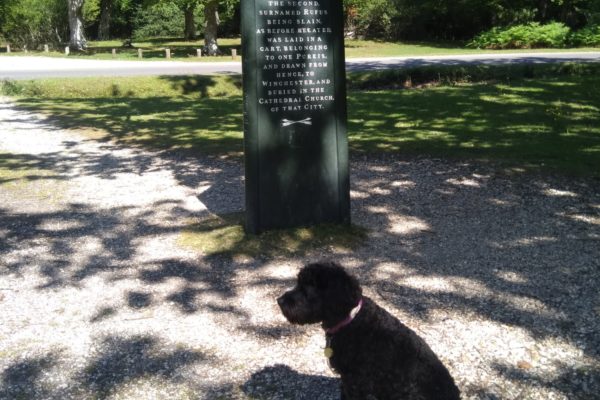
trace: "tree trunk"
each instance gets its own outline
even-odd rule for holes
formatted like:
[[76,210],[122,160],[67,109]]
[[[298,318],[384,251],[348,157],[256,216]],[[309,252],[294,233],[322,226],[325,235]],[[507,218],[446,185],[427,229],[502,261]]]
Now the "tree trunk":
[[194,40],[196,37],[196,28],[194,19],[195,3],[187,7],[184,12],[185,16],[185,23],[184,36],[185,40]]
[[204,37],[205,39],[205,51],[207,55],[214,56],[218,54],[219,52],[217,40],[218,30],[218,26],[220,22],[218,12],[219,0],[210,0],[205,6],[204,12],[206,21]]
[[83,0],[68,0],[68,11],[70,34],[70,38],[69,45],[72,49],[77,50],[82,50],[86,48],[87,44],[86,40],[84,36],[83,25],[82,10]]
[[110,39],[110,26],[112,15],[113,4],[113,0],[101,0],[101,10],[99,26],[98,31],[98,40],[106,40]]
[[546,22],[548,7],[548,0],[540,0],[538,6],[538,17],[540,21],[540,22],[544,23]]

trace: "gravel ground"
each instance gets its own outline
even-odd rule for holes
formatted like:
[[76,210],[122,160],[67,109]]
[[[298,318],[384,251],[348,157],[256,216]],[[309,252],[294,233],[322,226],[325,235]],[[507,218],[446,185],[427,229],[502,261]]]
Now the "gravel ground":
[[[104,144],[56,127],[40,116],[15,111],[7,100],[0,102],[0,399],[338,399],[338,379],[330,372],[322,354],[325,339],[318,326],[291,327],[278,312],[274,299],[292,284],[298,269],[307,261],[335,257],[360,277],[366,293],[422,335],[448,366],[466,399],[599,399],[600,384],[600,181],[540,175],[508,174],[492,165],[441,160],[372,157],[352,158],[352,221],[370,230],[366,244],[350,252],[325,248],[295,257],[261,259],[233,256],[204,256],[177,245],[182,227],[199,218],[243,210],[243,169],[239,160],[210,157],[193,158]],[[9,165],[12,173],[1,173]]]

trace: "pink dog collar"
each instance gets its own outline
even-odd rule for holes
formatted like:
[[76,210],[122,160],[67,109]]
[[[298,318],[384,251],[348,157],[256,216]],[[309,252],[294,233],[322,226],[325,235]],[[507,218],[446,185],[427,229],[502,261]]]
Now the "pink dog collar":
[[328,329],[325,329],[326,334],[331,335],[336,333],[346,326],[352,322],[361,309],[363,304],[363,299],[361,298],[357,306],[351,310],[350,315],[345,319],[333,327]]

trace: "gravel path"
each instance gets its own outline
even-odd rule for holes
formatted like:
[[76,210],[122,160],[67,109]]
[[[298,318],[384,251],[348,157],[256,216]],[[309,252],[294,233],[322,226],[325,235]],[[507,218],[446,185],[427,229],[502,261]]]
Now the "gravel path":
[[598,399],[600,387],[600,181],[547,176],[507,174],[491,165],[428,159],[360,158],[352,159],[352,202],[354,222],[370,229],[367,243],[351,252],[323,249],[298,257],[254,259],[248,257],[204,256],[178,246],[181,228],[202,217],[243,210],[243,168],[238,160],[170,155],[97,142],[55,127],[42,117],[15,110],[5,99],[0,104],[0,399],[337,399],[337,381],[323,358],[324,337],[318,327],[291,327],[278,312],[274,299],[292,283],[298,268],[310,259],[336,258],[361,277],[366,293],[420,333],[447,364],[467,399]]

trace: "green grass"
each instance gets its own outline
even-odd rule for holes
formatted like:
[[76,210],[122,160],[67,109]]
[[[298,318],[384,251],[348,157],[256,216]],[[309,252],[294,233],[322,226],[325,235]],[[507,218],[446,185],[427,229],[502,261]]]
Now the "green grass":
[[7,188],[18,188],[23,186],[34,180],[52,178],[54,175],[51,169],[41,167],[33,161],[22,160],[18,160],[12,154],[0,151],[0,186]]
[[233,256],[247,256],[252,257],[265,256],[269,257],[284,255],[288,256],[304,254],[316,249],[326,247],[338,252],[347,252],[359,246],[367,237],[367,233],[365,229],[355,226],[350,226],[327,224],[317,226],[271,231],[258,235],[246,234],[243,227],[244,213],[236,213],[220,216],[215,216],[190,225],[184,230],[179,239],[179,244],[184,247],[192,249],[206,255],[225,254]]
[[[528,67],[523,69],[465,70],[450,69],[434,74],[412,71],[416,79],[408,81],[415,87],[415,80],[424,86],[411,90],[377,89],[383,87],[407,86],[406,73],[359,74],[350,77],[350,87],[370,88],[370,90],[350,90],[348,97],[350,146],[353,152],[395,152],[410,156],[419,155],[451,158],[488,160],[505,164],[509,167],[558,171],[570,174],[600,176],[600,90],[600,75],[596,66],[562,66],[563,75],[553,76],[545,73],[557,67]],[[54,80],[4,83],[0,91],[14,96],[19,107],[49,114],[60,125],[125,143],[167,149],[186,149],[199,153],[242,154],[242,106],[239,77],[156,77],[148,78],[76,79],[65,82]],[[447,84],[435,85],[435,75]],[[527,80],[523,75],[537,78]]]
[[541,81],[529,80],[511,84],[470,84],[429,88],[425,90],[359,92],[350,94],[349,128],[351,148],[358,151],[382,152],[387,151],[443,157],[494,160],[522,168],[547,168],[578,174],[592,174],[600,177],[600,96],[594,88],[600,86],[600,77],[583,77],[579,78],[558,78]]
[[30,198],[41,199],[47,202],[55,202],[62,199],[62,194],[65,190],[65,184],[55,172],[48,166],[42,165],[39,161],[34,158],[21,155],[12,154],[0,151],[0,189],[7,190],[16,193],[24,198]]
[[[373,57],[416,56],[449,55],[513,52],[551,52],[580,51],[599,51],[599,48],[552,49],[500,50],[495,51],[465,48],[464,42],[443,42],[439,43],[427,42],[389,42],[366,40],[345,40],[346,58]],[[131,47],[125,46],[123,40],[99,41],[90,41],[88,50],[81,52],[71,52],[69,57],[101,59],[113,59],[112,52],[113,47],[117,49],[116,59],[123,60],[138,60],[138,48],[142,49],[144,53],[143,60],[166,60],[164,48],[170,48],[172,60],[185,61],[198,61],[196,50],[204,45],[204,40],[186,41],[176,38],[156,38],[136,41],[131,42]],[[203,57],[201,61],[232,61],[231,50],[236,49],[239,57],[241,53],[241,38],[224,38],[219,40],[220,47],[223,55],[218,57]],[[52,50],[49,54],[29,51],[28,55],[45,55],[55,57],[64,57],[64,48]],[[13,49],[12,56],[23,55],[23,53]],[[0,51],[0,55],[5,55],[4,51],[3,47]]]
[[194,76],[190,77],[143,77],[104,79],[88,78],[64,80],[60,79],[20,82],[4,82],[0,93],[20,98],[19,104],[28,109],[40,111],[52,116],[57,123],[67,128],[73,128],[96,138],[114,139],[127,144],[148,146],[158,148],[183,150],[188,149],[205,153],[227,153],[240,154],[242,150],[241,131],[242,108],[241,99],[241,76]]
[[359,40],[345,40],[346,58],[379,57],[410,56],[456,55],[466,54],[499,53],[540,52],[590,51],[600,51],[598,48],[550,49],[535,49],[502,51],[494,51],[478,49],[465,48],[463,43],[457,42],[434,43],[430,42],[390,42]]
[[56,78],[39,80],[21,81],[8,81],[0,82],[0,93],[11,96],[46,99],[54,98],[73,99],[87,99],[94,98],[111,100],[126,98],[139,99],[171,97],[220,98],[242,96],[242,83],[241,76],[205,76],[166,77],[139,77],[117,78],[84,78],[68,79]]
[[[202,48],[204,44],[203,40],[185,41],[175,38],[157,38],[139,41],[133,41],[130,46],[124,44],[124,40],[94,41],[88,42],[88,48],[84,51],[71,51],[68,57],[73,58],[109,60],[113,59],[122,60],[138,60],[138,49],[143,49],[143,61],[162,61],[166,60],[165,48],[171,49],[171,59],[178,61],[205,61],[209,62],[222,61],[232,61],[231,51],[236,48],[238,56],[236,60],[240,60],[241,42],[240,38],[225,38],[219,40],[220,49],[223,55],[215,57],[203,56],[200,60],[197,56],[197,49]],[[60,48],[52,48],[48,54],[41,51],[30,51],[26,54],[14,48],[8,56],[21,56],[25,55],[34,56],[65,57],[64,46]],[[0,56],[7,56],[4,48],[0,48]],[[117,50],[116,57],[112,56],[112,48]]]

